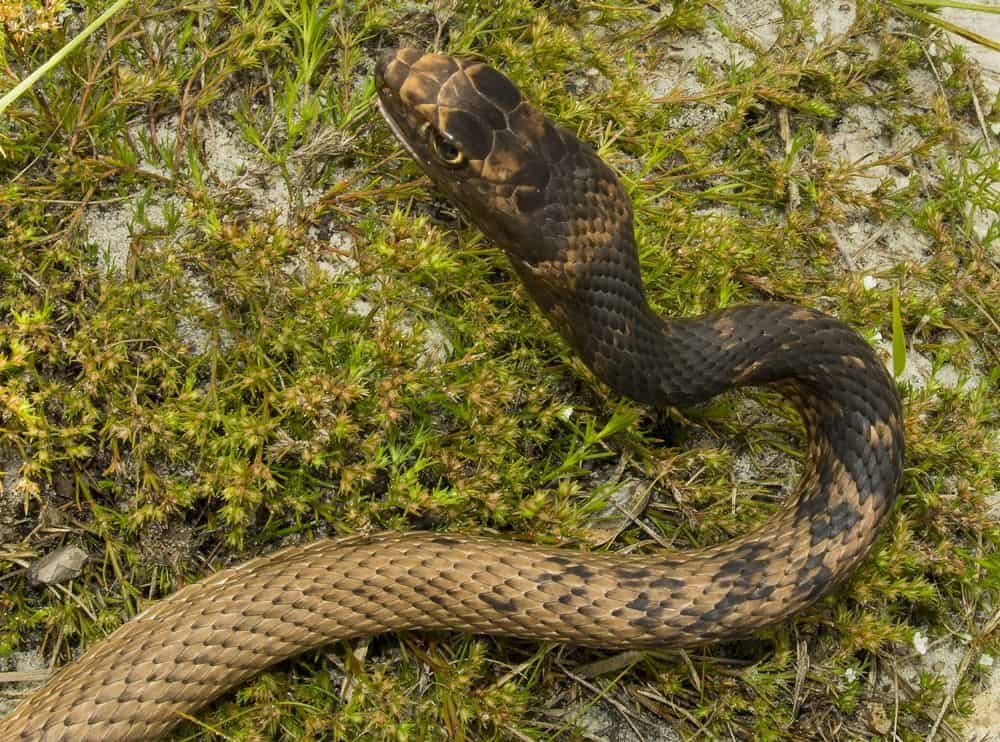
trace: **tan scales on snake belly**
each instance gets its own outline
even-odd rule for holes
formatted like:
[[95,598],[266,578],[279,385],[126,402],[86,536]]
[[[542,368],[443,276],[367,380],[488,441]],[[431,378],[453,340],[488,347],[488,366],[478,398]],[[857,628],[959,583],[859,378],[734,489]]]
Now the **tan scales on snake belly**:
[[864,558],[892,505],[900,479],[903,444],[900,404],[890,377],[868,344],[846,325],[809,308],[777,303],[739,306],[691,319],[661,319],[650,310],[644,295],[632,230],[631,205],[615,174],[588,147],[534,109],[502,74],[481,63],[405,49],[384,55],[376,69],[380,109],[394,132],[439,187],[505,252],[535,300],[593,372],[617,392],[648,404],[685,406],[743,384],[775,384],[795,402],[805,422],[810,455],[795,494],[777,516],[753,533],[702,551],[646,556],[581,553],[465,536],[417,533],[322,541],[276,552],[188,586],[144,611],[65,669],[0,723],[0,740],[146,739],[164,733],[188,713],[268,665],[323,643],[386,631],[442,628],[607,647],[685,646],[741,636],[787,617],[828,592]]

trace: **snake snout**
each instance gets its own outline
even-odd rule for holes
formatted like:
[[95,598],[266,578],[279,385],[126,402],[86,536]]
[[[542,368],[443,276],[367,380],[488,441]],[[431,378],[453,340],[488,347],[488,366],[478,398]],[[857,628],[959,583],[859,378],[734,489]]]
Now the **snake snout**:
[[397,94],[410,73],[411,66],[423,56],[422,52],[413,48],[386,48],[381,51],[375,66],[375,73],[376,81],[381,93],[386,92]]
[[388,66],[397,58],[397,49],[393,48],[384,48],[379,51],[375,66],[375,71],[378,78],[384,78]]

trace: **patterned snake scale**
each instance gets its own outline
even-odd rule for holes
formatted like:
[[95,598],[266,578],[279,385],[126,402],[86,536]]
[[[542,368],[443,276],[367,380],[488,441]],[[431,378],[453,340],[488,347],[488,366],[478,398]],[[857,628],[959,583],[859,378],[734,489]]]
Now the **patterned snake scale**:
[[188,713],[274,662],[333,641],[398,630],[449,629],[610,648],[679,647],[744,636],[793,614],[831,590],[864,558],[893,504],[901,473],[903,445],[900,404],[891,378],[868,344],[846,325],[809,308],[779,303],[741,305],[694,318],[661,319],[647,305],[640,276],[629,198],[616,177],[588,146],[533,108],[510,81],[486,64],[404,49],[383,55],[375,68],[380,109],[393,131],[438,186],[504,251],[536,302],[595,374],[616,392],[650,405],[692,406],[736,385],[777,385],[798,407],[807,431],[809,455],[795,494],[775,518],[748,535],[700,551],[639,556],[583,553],[473,537],[427,533],[388,533],[285,548],[185,587],[139,614],[62,671],[0,723],[0,740],[148,739],[163,734]]

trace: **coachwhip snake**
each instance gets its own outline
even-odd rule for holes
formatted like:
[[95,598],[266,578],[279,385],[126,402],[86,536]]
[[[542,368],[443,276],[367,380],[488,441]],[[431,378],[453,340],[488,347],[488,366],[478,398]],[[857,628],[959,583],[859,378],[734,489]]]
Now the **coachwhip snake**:
[[427,533],[388,533],[291,547],[215,574],[154,604],[69,665],[0,723],[0,740],[148,739],[164,733],[187,713],[276,661],[328,642],[387,631],[449,629],[612,648],[692,645],[741,636],[787,617],[831,590],[864,558],[892,505],[900,479],[903,442],[900,405],[892,380],[868,344],[846,325],[809,308],[777,303],[742,305],[694,318],[660,319],[644,297],[632,227],[631,203],[615,175],[588,146],[533,108],[506,77],[482,63],[404,49],[386,54],[377,64],[379,107],[394,132],[434,181],[506,254],[536,302],[595,374],[616,392],[653,405],[691,406],[734,386],[775,384],[795,402],[804,420],[810,452],[797,490],[777,516],[752,533],[701,551],[640,556],[576,552],[474,537]]

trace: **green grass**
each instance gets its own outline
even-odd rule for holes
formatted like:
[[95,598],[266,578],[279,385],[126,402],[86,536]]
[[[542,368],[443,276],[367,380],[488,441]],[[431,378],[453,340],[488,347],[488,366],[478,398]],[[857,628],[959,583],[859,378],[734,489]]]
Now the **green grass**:
[[[802,455],[798,422],[780,398],[766,390],[727,396],[700,410],[656,413],[608,395],[531,306],[497,250],[455,216],[398,146],[373,109],[372,67],[376,49],[402,42],[481,54],[509,73],[546,111],[593,143],[622,175],[635,201],[642,262],[651,300],[665,314],[692,314],[748,300],[780,298],[832,311],[878,344],[887,360],[900,343],[931,366],[958,373],[959,384],[903,382],[908,449],[903,494],[886,534],[851,583],[794,620],[750,640],[693,651],[624,655],[448,634],[395,635],[332,646],[285,663],[225,697],[177,736],[240,739],[579,739],[583,710],[603,696],[614,701],[623,725],[669,724],[688,737],[739,739],[959,738],[983,672],[978,656],[1000,651],[994,614],[1000,592],[1000,528],[986,501],[1000,486],[997,427],[1000,378],[1000,272],[996,149],[973,143],[999,116],[960,49],[928,52],[931,29],[876,2],[862,2],[850,32],[818,42],[808,2],[784,3],[773,46],[707,1],[677,2],[659,14],[623,3],[407,3],[256,0],[227,5],[138,3],[111,19],[0,117],[0,468],[0,657],[37,648],[64,661],[161,596],[214,570],[287,543],[368,530],[434,528],[585,548],[595,512],[617,481],[636,477],[651,487],[651,505],[605,549],[696,548],[742,533],[778,508]],[[105,6],[91,2],[67,23],[18,27],[12,4],[1,5],[0,89],[6,90],[54,55]],[[32,586],[23,566],[69,542],[92,555],[79,578],[56,589]],[[967,659],[954,689],[915,655],[917,631]],[[838,134],[864,114],[877,117],[880,150],[868,157],[845,157]],[[672,47],[698,37],[726,41],[737,53],[680,67]],[[116,213],[121,227],[112,242],[99,226]],[[646,82],[657,68],[667,75],[655,97]]]

